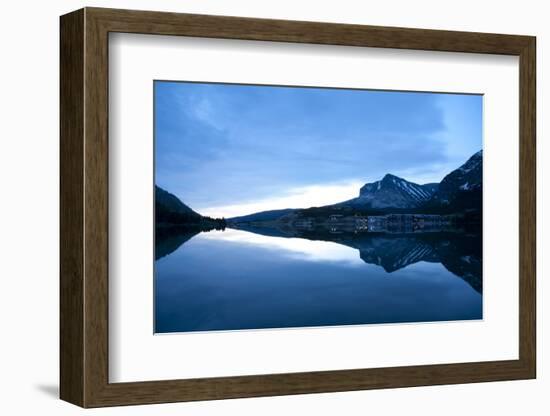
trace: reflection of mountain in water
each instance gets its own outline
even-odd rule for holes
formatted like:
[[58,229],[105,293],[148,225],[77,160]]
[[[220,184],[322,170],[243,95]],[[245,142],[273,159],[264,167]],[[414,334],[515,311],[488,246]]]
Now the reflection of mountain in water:
[[[312,240],[335,242],[358,250],[360,257],[365,263],[372,264],[382,267],[386,272],[391,273],[415,263],[423,261],[442,264],[450,272],[464,280],[478,292],[482,294],[482,246],[480,233],[442,231],[444,232],[420,232],[404,234],[392,233],[365,232],[361,233],[349,233],[343,232],[335,234],[322,230],[312,230],[292,228],[281,229],[276,227],[256,227],[250,224],[240,224],[238,229],[266,236],[289,238],[302,238]],[[191,233],[183,231],[166,234],[157,234],[156,241],[155,260],[171,253],[198,233]]]
[[182,227],[169,227],[165,228],[157,228],[155,234],[155,261],[170,254],[178,249],[183,244],[196,235],[200,233],[200,230],[192,230]]
[[380,265],[386,272],[390,273],[420,261],[440,263],[452,273],[460,277],[468,283],[478,292],[482,293],[482,248],[480,236],[473,234],[451,233],[440,233],[436,234],[426,233],[424,234],[406,235],[380,234],[363,235],[359,238],[340,242],[359,250],[361,259],[367,263]]

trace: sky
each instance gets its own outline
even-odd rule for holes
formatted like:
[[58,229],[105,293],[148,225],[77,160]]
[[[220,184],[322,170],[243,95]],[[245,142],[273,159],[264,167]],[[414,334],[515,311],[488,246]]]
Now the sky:
[[179,197],[184,203],[203,215],[228,218],[266,210],[286,208],[303,208],[340,202],[357,196],[362,185],[381,179],[387,172],[419,184],[438,182],[482,148],[482,95],[472,95],[364,90],[155,81],[155,183]]

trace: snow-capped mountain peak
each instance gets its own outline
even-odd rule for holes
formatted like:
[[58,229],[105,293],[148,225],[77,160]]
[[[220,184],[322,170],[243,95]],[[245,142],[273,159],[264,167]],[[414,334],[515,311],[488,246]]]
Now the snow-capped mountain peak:
[[409,181],[392,174],[386,174],[381,180],[366,184],[361,188],[359,197],[347,202],[348,205],[363,206],[373,208],[384,208],[388,207],[403,208],[411,208],[416,207],[430,199],[437,187],[435,184],[420,185]]
[[[448,205],[454,202],[458,196],[463,199],[461,195],[476,193],[481,189],[482,181],[483,152],[480,150],[469,158],[464,164],[447,175],[439,184],[433,183],[421,185],[411,182],[392,174],[388,173],[381,180],[365,184],[361,189],[358,197],[340,204],[340,205],[363,209],[385,209],[389,208],[406,209],[411,209],[428,206]],[[469,205],[464,201],[460,201],[464,205]]]
[[444,202],[449,203],[459,197],[461,192],[469,191],[469,192],[481,190],[482,184],[483,158],[482,149],[469,158],[465,163],[455,170],[449,173],[441,182],[439,186],[438,192],[434,195],[434,199]]
[[458,168],[458,170],[464,174],[466,174],[474,170],[479,168],[482,164],[482,150],[480,150],[469,158],[468,161]]

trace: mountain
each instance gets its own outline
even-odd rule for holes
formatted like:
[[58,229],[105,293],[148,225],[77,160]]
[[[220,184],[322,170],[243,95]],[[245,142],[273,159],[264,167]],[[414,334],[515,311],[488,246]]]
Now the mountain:
[[381,180],[366,184],[360,188],[360,192],[358,197],[339,204],[338,205],[356,208],[384,209],[391,208],[405,209],[410,208],[416,208],[430,200],[439,185],[433,183],[422,185],[417,184],[391,174],[386,174]]
[[426,204],[426,209],[441,207],[461,211],[481,211],[482,203],[482,185],[483,163],[483,154],[481,150],[472,156],[461,166],[444,177],[440,183],[438,189],[434,194],[430,201]]
[[469,158],[467,162],[457,169],[453,171],[443,178],[436,193],[434,195],[433,199],[438,200],[442,203],[452,203],[460,193],[481,190],[482,186],[482,170],[483,166],[482,155],[482,150],[481,150]]
[[155,185],[155,206],[157,223],[162,222],[172,222],[177,219],[188,220],[200,220],[202,216],[183,203],[178,197]]
[[433,195],[437,191],[439,187],[439,183],[426,183],[428,184],[420,185],[424,190],[425,190],[429,192]]
[[446,175],[440,183],[430,183],[422,185],[417,184],[391,174],[387,174],[380,180],[372,183],[368,183],[361,187],[359,197],[331,206],[359,210],[379,210],[391,213],[391,209],[401,212],[444,213],[463,212],[477,212],[477,217],[481,211],[482,201],[482,187],[483,153],[482,149],[469,158],[463,165]]
[[155,223],[158,237],[165,237],[167,234],[171,236],[192,230],[199,230],[224,229],[226,225],[225,219],[216,219],[204,216],[198,213],[183,203],[179,198],[167,191],[155,185]]
[[259,221],[273,221],[293,212],[296,209],[292,209],[288,208],[290,209],[285,209],[264,211],[243,216],[235,217],[228,219],[229,224],[230,223],[252,222]]
[[481,150],[468,159],[463,165],[446,175],[440,183],[417,184],[391,174],[387,174],[380,180],[366,184],[360,188],[358,197],[342,202],[325,206],[300,209],[288,209],[265,211],[244,216],[232,218],[228,221],[234,224],[269,222],[291,222],[297,219],[312,218],[328,218],[333,215],[350,216],[355,214],[368,215],[384,215],[390,213],[447,214],[464,214],[470,223],[479,223],[481,219],[482,197],[482,160],[483,154]]

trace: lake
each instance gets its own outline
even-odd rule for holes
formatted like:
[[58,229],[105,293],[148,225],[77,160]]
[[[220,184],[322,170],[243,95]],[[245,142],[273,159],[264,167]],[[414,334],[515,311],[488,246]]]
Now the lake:
[[228,229],[195,233],[181,233],[157,240],[155,268],[155,332],[160,333],[324,326],[465,320],[482,319],[481,239],[479,235],[462,233],[379,234],[325,235],[306,238],[273,236],[242,230]]

